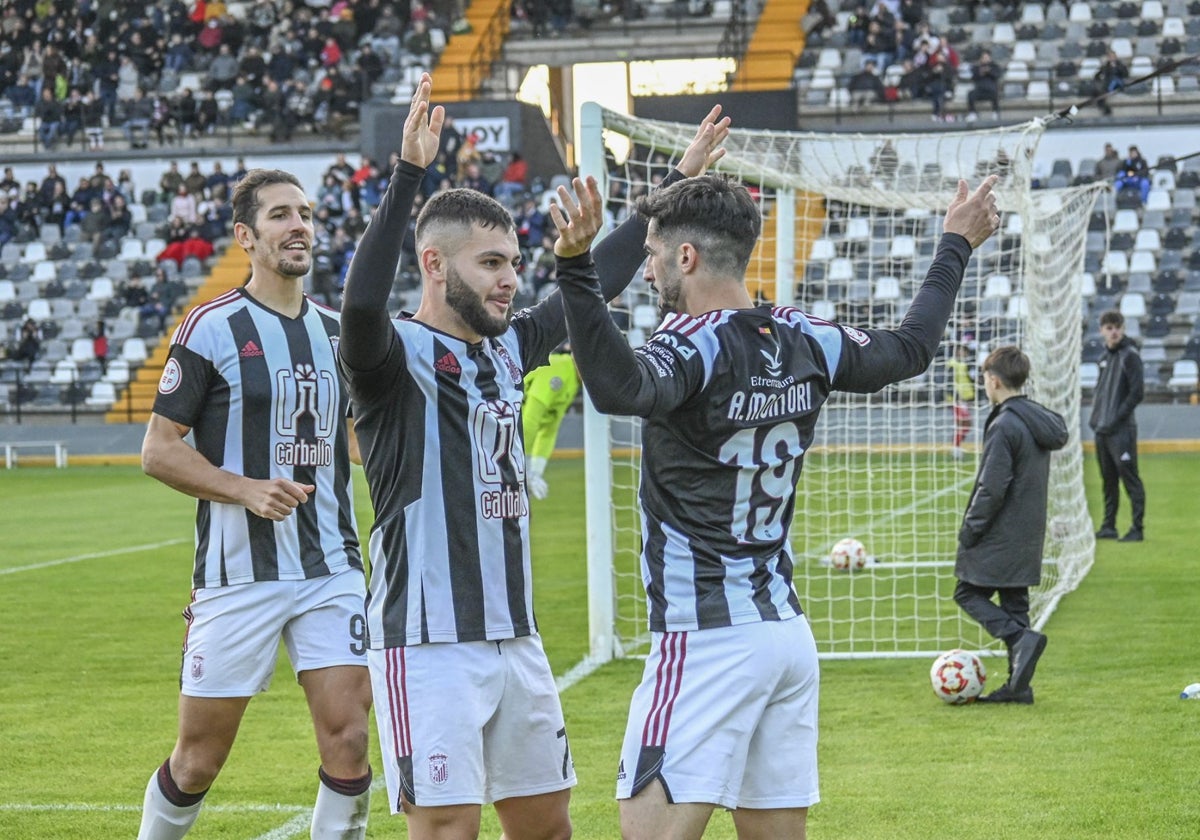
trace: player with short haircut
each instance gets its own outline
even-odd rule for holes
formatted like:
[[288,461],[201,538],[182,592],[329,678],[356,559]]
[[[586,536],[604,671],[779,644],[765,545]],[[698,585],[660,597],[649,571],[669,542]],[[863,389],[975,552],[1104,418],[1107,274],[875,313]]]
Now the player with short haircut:
[[[980,702],[1033,704],[1031,680],[1046,642],[1046,636],[1030,628],[1029,616],[1029,587],[1040,584],[1044,542],[1051,452],[1063,448],[1069,436],[1063,417],[1027,397],[1021,392],[1030,372],[1030,360],[1017,346],[996,347],[983,363],[985,390],[993,408],[985,423],[983,445],[976,481],[960,528],[955,573],[958,580],[953,599],[993,637],[1004,641],[1009,653],[1009,680],[992,694],[979,698]],[[990,599],[998,595],[999,605]]]
[[[358,454],[348,418],[349,397],[336,368],[339,314],[314,304],[303,294],[302,281],[312,265],[313,220],[309,201],[294,174],[256,168],[240,181],[233,195],[234,237],[250,256],[253,271],[247,283],[195,308],[175,331],[142,449],[144,472],[197,500],[195,564],[181,667],[178,740],[168,760],[151,776],[145,796],[139,840],[172,840],[185,836],[197,817],[206,793],[225,763],[251,697],[269,688],[282,638],[312,715],[321,762],[311,838],[365,838],[371,777],[367,754],[370,696],[363,609],[366,587],[353,507],[350,459]],[[191,431],[195,448],[183,439]]]
[[[450,190],[431,196],[418,217],[415,244],[424,287],[417,312],[390,320],[386,307],[412,202],[437,151],[445,111],[429,106],[431,80],[426,73],[417,88],[403,130],[400,161],[353,258],[345,289],[340,360],[349,384],[376,518],[370,540],[372,568],[367,605],[368,653],[391,810],[406,813],[410,838],[476,837],[482,804],[493,803],[508,840],[558,840],[571,836],[568,802],[575,778],[559,699],[533,616],[526,462],[521,426],[524,373],[542,364],[566,334],[560,295],[513,314],[520,254],[512,218],[497,201],[473,190]],[[612,298],[630,281],[639,263],[644,224],[635,220],[615,230],[599,249],[603,293]],[[727,128],[714,108],[669,180],[696,173]],[[571,242],[596,233],[567,226],[562,236]]]
[[[640,214],[648,219],[645,278],[658,291],[662,323],[646,345],[632,350],[608,316],[586,245],[556,249],[558,274],[573,351],[586,389],[600,412],[644,417],[640,498],[643,523],[642,573],[646,584],[652,644],[641,684],[634,693],[618,774],[622,834],[640,840],[700,838],[715,806],[730,808],[739,836],[804,838],[807,808],[819,800],[816,762],[818,666],[815,642],[792,583],[794,561],[788,538],[799,474],[821,408],[833,389],[867,393],[924,371],[934,356],[971,252],[999,226],[991,176],[969,197],[965,181],[949,207],[937,256],[899,329],[862,331],[819,320],[791,307],[754,306],[743,277],[761,226],[760,212],[745,187],[713,175],[681,181],[638,202]],[[561,190],[563,209],[550,213],[557,227],[593,212],[599,198],[589,184],[588,199],[578,206]]]

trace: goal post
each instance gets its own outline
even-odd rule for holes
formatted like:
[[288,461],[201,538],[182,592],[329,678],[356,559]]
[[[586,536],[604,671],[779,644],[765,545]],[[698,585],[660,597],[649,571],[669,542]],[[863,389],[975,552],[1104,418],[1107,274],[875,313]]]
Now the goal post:
[[[1065,416],[1071,436],[1067,447],[1053,456],[1042,584],[1031,592],[1031,619],[1041,628],[1063,595],[1077,587],[1093,563],[1094,541],[1083,492],[1079,385],[1081,285],[1088,222],[1100,185],[1051,190],[1033,189],[1033,160],[1045,123],[1037,120],[990,130],[878,135],[732,130],[717,169],[746,183],[761,208],[764,228],[747,272],[747,286],[757,299],[862,328],[896,326],[932,262],[944,213],[962,177],[973,187],[993,172],[1003,229],[975,250],[938,356],[926,373],[868,396],[835,393],[825,406],[800,478],[792,535],[795,586],[824,658],[932,656],[954,647],[1002,651],[952,600],[958,526],[973,484],[987,407],[982,387],[957,389],[950,362],[958,358],[975,374],[990,348],[1018,343],[1034,364],[1027,393]],[[644,652],[648,634],[639,555],[641,539],[637,494],[640,436],[636,420],[601,417],[584,401],[592,660]],[[636,197],[653,188],[693,137],[696,126],[635,118],[585,104],[580,145],[581,172],[598,176],[613,225],[630,214]],[[612,309],[635,347],[658,326],[652,293],[639,275]],[[828,564],[829,548],[843,536],[860,539],[872,559],[863,571],[837,571]]]

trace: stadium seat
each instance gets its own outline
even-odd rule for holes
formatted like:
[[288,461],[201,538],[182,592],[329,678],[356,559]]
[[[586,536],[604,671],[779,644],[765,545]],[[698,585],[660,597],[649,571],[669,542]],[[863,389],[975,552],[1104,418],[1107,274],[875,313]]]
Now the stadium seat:
[[51,311],[49,302],[41,298],[34,298],[29,302],[25,317],[32,319],[39,322],[48,321],[51,317]]
[[1077,0],[1070,5],[1068,20],[1074,22],[1079,22],[1084,23],[1092,20],[1092,13],[1091,4],[1082,0]]
[[1094,390],[1099,378],[1099,365],[1095,362],[1083,362],[1080,366],[1080,383],[1082,388],[1086,391]]
[[853,279],[855,275],[853,263],[849,258],[836,258],[830,261],[827,278],[829,283],[846,283]]
[[1011,320],[1022,320],[1027,318],[1029,314],[1029,307],[1027,298],[1023,295],[1014,295],[1009,298],[1006,313],[1006,317]]
[[1024,61],[1012,60],[1008,62],[1005,74],[1006,90],[1005,99],[1018,97],[1009,97],[1007,94],[1008,83],[1015,83],[1028,82],[1030,77],[1028,66]]
[[1136,292],[1127,292],[1121,297],[1120,306],[1121,313],[1126,319],[1135,318],[1141,318],[1147,315],[1147,309],[1144,296],[1140,293]]
[[892,260],[910,260],[914,258],[916,254],[916,245],[914,237],[906,235],[900,235],[892,238],[889,256]]
[[1020,23],[1031,24],[1041,24],[1045,22],[1045,15],[1042,6],[1036,3],[1024,3],[1020,19]]
[[1195,391],[1200,383],[1200,365],[1192,359],[1179,359],[1173,364],[1171,376],[1167,384],[1172,390],[1181,391]]
[[1010,278],[1006,275],[998,274],[993,274],[986,279],[983,295],[984,299],[995,298],[1001,298],[1005,299],[1012,295],[1012,291]]
[[891,276],[885,276],[877,279],[874,291],[874,299],[880,301],[900,300],[901,294],[900,283],[898,278]]
[[1153,253],[1149,251],[1134,251],[1129,260],[1129,272],[1143,272],[1149,275],[1157,272],[1158,268],[1156,259]]
[[1105,274],[1114,275],[1126,275],[1129,271],[1128,259],[1125,253],[1121,251],[1110,251],[1105,256],[1103,262],[1103,270]]
[[90,407],[107,407],[116,402],[116,393],[114,385],[112,383],[101,380],[94,383],[85,402]]
[[146,256],[142,240],[133,237],[129,237],[122,240],[121,245],[121,249],[117,258],[123,262],[131,262],[144,259]]
[[1169,38],[1181,39],[1186,37],[1184,20],[1180,17],[1168,17],[1163,20],[1161,33],[1164,39]]
[[1016,36],[1014,28],[1011,23],[999,22],[994,25],[990,39],[993,44],[1006,45],[1016,43]]
[[1143,20],[1162,20],[1164,17],[1164,9],[1160,0],[1144,0],[1141,7],[1140,16]]
[[1134,250],[1157,252],[1161,249],[1162,245],[1159,231],[1154,229],[1143,229],[1138,232],[1134,245]]
[[35,264],[31,278],[32,282],[39,284],[46,283],[56,280],[58,274],[55,263],[48,260]]
[[1196,319],[1200,318],[1200,292],[1188,291],[1181,291],[1179,295],[1174,312],[1178,315],[1186,316],[1199,324]]
[[836,317],[836,309],[834,305],[830,300],[820,299],[813,302],[809,314],[816,318],[827,321],[833,321]]
[[131,337],[124,341],[121,348],[120,357],[132,365],[139,365],[148,359],[148,351],[144,340],[136,336]]
[[1128,61],[1132,59],[1134,54],[1132,43],[1129,38],[1123,37],[1116,37],[1110,41],[1109,48],[1117,57],[1123,61]]
[[50,383],[61,385],[74,383],[78,378],[78,370],[74,361],[68,358],[58,361],[55,365],[54,370],[50,378]]
[[70,346],[70,358],[78,365],[94,360],[95,356],[93,343],[90,338],[81,337],[73,340]]
[[656,306],[646,304],[634,306],[632,313],[632,325],[639,328],[652,330],[659,324]]
[[86,298],[96,301],[106,301],[112,298],[114,294],[114,288],[112,280],[107,277],[99,277],[92,280],[89,292]]
[[1081,294],[1085,299],[1089,299],[1095,296],[1096,292],[1096,285],[1094,275],[1090,272],[1082,272],[1080,276],[1080,286]]
[[103,377],[103,381],[116,385],[120,385],[128,383],[130,379],[130,367],[129,362],[122,358],[117,358],[108,363],[107,370]]
[[[1026,95],[1026,99],[1032,102],[1047,102],[1051,97],[1051,90],[1048,82],[1041,80],[1031,80],[1027,86]],[[1052,175],[1049,184],[1050,188],[1061,188],[1069,186],[1070,179],[1060,175]],[[1056,179],[1062,183],[1056,183]]]
[[1136,210],[1128,209],[1117,210],[1113,220],[1112,231],[1115,233],[1126,232],[1133,233],[1139,230],[1141,225]]
[[817,261],[828,261],[833,259],[836,255],[836,250],[833,241],[824,237],[813,241],[810,252],[810,260]]
[[1011,57],[1012,60],[1025,62],[1028,66],[1036,62],[1038,58],[1035,46],[1032,42],[1026,41],[1019,41],[1014,45]]
[[14,283],[10,280],[0,280],[0,303],[6,303],[10,301],[15,301],[17,297],[16,289]]
[[48,256],[46,244],[39,240],[34,240],[25,245],[21,259],[23,263],[32,265],[47,260]]

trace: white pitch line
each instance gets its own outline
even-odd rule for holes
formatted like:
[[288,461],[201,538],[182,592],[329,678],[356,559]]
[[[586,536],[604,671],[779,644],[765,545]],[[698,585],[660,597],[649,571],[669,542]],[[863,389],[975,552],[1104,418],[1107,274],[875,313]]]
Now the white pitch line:
[[[308,808],[286,823],[268,832],[253,839],[254,840],[287,840],[307,832],[310,826],[312,814],[312,809]],[[372,793],[386,786],[385,779],[377,777],[372,783],[371,788]]]
[[[114,805],[100,805],[84,803],[49,803],[45,804],[25,803],[0,803],[0,811],[28,812],[141,812],[142,804]],[[242,805],[218,805],[205,805],[203,810],[207,812],[224,813],[246,813],[255,812],[300,814],[311,814],[311,809],[302,806],[250,804]]]
[[161,542],[122,548],[106,551],[89,553],[23,566],[0,569],[0,576],[22,572],[36,570],[93,559],[97,559],[162,548],[192,541],[191,538],[179,538]]
[[286,823],[264,834],[258,836],[253,840],[287,840],[308,831],[311,821],[311,809],[305,813],[298,814]]

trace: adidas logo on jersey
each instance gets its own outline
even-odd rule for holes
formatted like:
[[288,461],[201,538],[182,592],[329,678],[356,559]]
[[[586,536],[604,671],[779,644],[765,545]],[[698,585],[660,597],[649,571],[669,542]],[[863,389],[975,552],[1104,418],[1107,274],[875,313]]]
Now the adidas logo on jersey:
[[263,350],[256,344],[254,340],[248,340],[239,352],[239,357],[243,358],[260,357],[264,356]]
[[436,361],[433,368],[437,371],[454,375],[460,375],[462,371],[461,367],[453,352],[448,352]]

